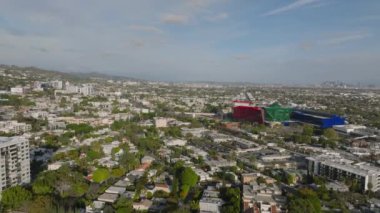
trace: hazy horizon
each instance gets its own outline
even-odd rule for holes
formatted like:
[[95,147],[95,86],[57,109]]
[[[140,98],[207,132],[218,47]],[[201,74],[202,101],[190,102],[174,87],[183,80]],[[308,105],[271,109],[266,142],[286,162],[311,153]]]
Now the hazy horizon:
[[269,84],[310,84],[331,81],[380,85],[380,45],[378,41],[380,29],[380,1],[330,0],[288,0],[284,1],[266,0],[245,1],[241,0],[166,0],[112,1],[112,3],[98,0],[94,1],[45,1],[39,0],[28,2],[3,0],[0,10],[0,64],[31,66],[68,72],[93,72],[137,78],[146,80],[177,81],[247,82]]

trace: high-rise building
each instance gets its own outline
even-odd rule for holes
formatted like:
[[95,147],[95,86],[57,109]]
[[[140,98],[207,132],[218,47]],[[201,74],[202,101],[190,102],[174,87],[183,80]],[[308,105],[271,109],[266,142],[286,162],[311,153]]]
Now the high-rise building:
[[0,137],[0,192],[7,188],[11,186],[20,185],[30,183],[30,165],[29,146],[29,142],[26,138],[19,136],[13,137]]

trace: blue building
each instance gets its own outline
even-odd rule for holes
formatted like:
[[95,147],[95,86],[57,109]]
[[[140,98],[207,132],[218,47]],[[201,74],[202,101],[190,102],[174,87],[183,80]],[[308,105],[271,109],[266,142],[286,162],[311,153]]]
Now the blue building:
[[345,123],[345,118],[342,117],[337,115],[319,112],[308,110],[295,109],[292,113],[291,116],[292,119],[297,121],[314,125],[319,127],[323,129],[327,128],[331,128],[335,125],[344,125]]

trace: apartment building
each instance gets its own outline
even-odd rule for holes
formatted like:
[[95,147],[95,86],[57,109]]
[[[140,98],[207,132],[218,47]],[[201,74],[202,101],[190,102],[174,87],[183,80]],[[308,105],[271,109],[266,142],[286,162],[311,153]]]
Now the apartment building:
[[345,159],[341,156],[336,154],[334,155],[325,154],[314,157],[307,157],[308,167],[308,173],[311,175],[319,175],[327,178],[331,180],[338,180],[342,181],[348,178],[356,180],[363,191],[369,190],[370,187],[372,191],[376,191],[380,190],[380,168],[365,162],[354,163],[352,160]]
[[21,184],[25,184],[30,183],[30,166],[29,145],[29,141],[23,137],[19,136],[13,137],[0,137],[0,192],[8,187]]
[[20,123],[16,121],[0,121],[0,132],[8,133],[17,134],[23,133],[31,131],[32,127],[30,124],[22,123]]

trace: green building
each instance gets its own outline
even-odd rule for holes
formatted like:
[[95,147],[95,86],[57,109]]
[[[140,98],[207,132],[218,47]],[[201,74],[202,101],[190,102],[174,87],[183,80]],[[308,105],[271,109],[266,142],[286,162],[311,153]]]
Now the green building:
[[281,122],[285,121],[290,120],[290,117],[292,110],[293,109],[289,108],[281,107],[278,103],[273,103],[273,104],[267,107],[264,107],[265,113],[265,119],[266,121],[277,122]]

